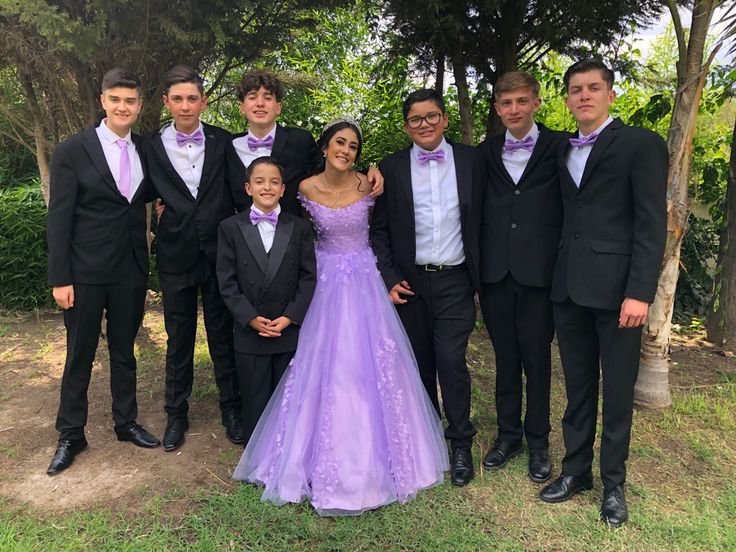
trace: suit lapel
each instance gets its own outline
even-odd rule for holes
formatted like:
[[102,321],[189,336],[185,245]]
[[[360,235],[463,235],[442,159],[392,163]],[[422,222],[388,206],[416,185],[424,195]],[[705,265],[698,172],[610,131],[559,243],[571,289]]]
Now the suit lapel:
[[276,124],[276,131],[271,153],[271,156],[278,160],[280,160],[288,138],[288,132],[283,126]]
[[470,173],[470,163],[465,155],[465,151],[452,145],[453,149],[453,153],[455,168],[458,197],[461,217],[461,221],[464,222],[465,216],[470,199],[472,195],[472,176]]
[[526,176],[531,173],[534,167],[543,156],[545,151],[551,142],[551,133],[547,132],[545,128],[540,124],[538,122],[538,126],[540,131],[531,156],[519,180],[519,185],[523,182]]
[[119,191],[105,157],[104,152],[95,128],[91,127],[84,134],[83,146],[95,167],[106,184],[119,196],[124,199],[122,195]]
[[[135,134],[131,134],[131,138],[135,146],[136,152],[143,166],[142,154],[143,150],[143,139],[139,135]],[[148,178],[144,171],[144,177],[130,201],[131,204],[142,194],[144,189],[148,184],[147,182]],[[131,163],[134,161],[131,159]]]
[[260,234],[256,225],[252,224],[249,219],[249,211],[238,216],[237,221],[239,227],[242,235],[246,243],[262,272],[266,274],[269,259],[264,247]]
[[413,196],[410,153],[411,148],[404,150],[399,163],[399,172],[398,179],[404,198],[406,206],[406,220],[410,221],[412,232],[414,231],[414,224],[415,218]]
[[614,119],[614,121],[601,131],[593,146],[589,156],[587,160],[580,184],[580,190],[586,183],[590,176],[594,171],[603,154],[610,145],[615,141],[616,135],[615,130],[624,124],[618,119]]
[[161,133],[166,127],[166,126],[154,134],[152,141],[152,149],[156,157],[156,161],[163,170],[168,173],[169,178],[187,192],[183,195],[193,201],[195,201],[184,181],[174,167],[169,158],[162,141]]
[[214,170],[213,170],[216,162],[215,155],[217,148],[217,138],[212,128],[203,124],[203,130],[205,137],[205,150],[203,166],[197,197],[198,200],[201,196],[202,197],[211,180]]
[[263,284],[263,289],[267,290],[275,277],[286,253],[287,247],[294,229],[294,220],[284,220],[284,217],[280,217],[276,229],[272,246],[268,258],[267,268]]
[[492,137],[490,143],[493,162],[497,165],[499,173],[510,186],[515,187],[515,184],[506,167],[503,162],[502,155],[505,139],[505,133]]

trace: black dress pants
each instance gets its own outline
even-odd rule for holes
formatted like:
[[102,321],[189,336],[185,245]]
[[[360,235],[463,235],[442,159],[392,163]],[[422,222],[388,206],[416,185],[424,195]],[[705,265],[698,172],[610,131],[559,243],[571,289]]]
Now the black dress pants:
[[466,362],[466,353],[469,336],[474,327],[475,316],[474,289],[466,266],[428,273],[419,267],[417,280],[410,283],[416,295],[407,297],[408,303],[396,307],[410,340],[418,365],[421,378],[429,397],[438,413],[440,413],[437,389],[438,378],[442,395],[444,412],[448,423],[444,436],[455,444],[470,444],[476,431],[470,420],[471,382]]
[[233,335],[232,318],[220,295],[214,266],[202,251],[194,267],[183,273],[160,273],[160,281],[163,294],[165,327],[168,336],[166,359],[165,410],[170,418],[188,416],[188,401],[193,385],[193,361],[197,324],[198,294],[201,290],[205,326],[210,356],[213,362],[215,379],[219,392],[219,404],[222,412],[240,412],[240,403],[233,351]]
[[[495,351],[496,363],[496,405],[499,439],[511,443],[518,443],[525,435],[530,448],[547,449],[550,426],[551,341],[554,335],[554,327],[549,288],[532,287],[520,284],[509,273],[504,279],[496,283],[483,285],[480,301],[485,323]],[[526,377],[526,410],[522,427],[522,371]]]
[[137,415],[136,388],[136,360],[134,354],[134,341],[143,318],[146,291],[147,277],[138,266],[133,263],[130,273],[117,283],[105,285],[74,284],[74,306],[64,311],[64,319],[67,335],[67,353],[61,387],[59,408],[56,421],[56,428],[60,434],[60,439],[79,439],[83,437],[88,413],[88,391],[93,363],[98,345],[103,312],[105,312],[107,337],[110,360],[110,386],[112,398],[112,412],[115,429],[124,431],[135,422]]
[[591,473],[598,408],[599,384],[602,374],[602,431],[600,459],[600,470],[605,492],[625,482],[626,471],[625,462],[628,457],[633,410],[634,385],[638,376],[642,327],[622,329],[618,328],[619,310],[595,309],[581,306],[569,300],[554,304],[554,316],[565,379],[567,403],[562,425],[566,453],[562,463],[562,474],[579,476]]

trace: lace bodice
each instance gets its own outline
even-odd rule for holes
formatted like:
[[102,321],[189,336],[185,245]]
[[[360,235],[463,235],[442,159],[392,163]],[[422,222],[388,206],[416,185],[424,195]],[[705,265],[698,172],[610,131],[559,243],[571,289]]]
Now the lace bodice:
[[302,204],[309,213],[311,217],[317,233],[316,250],[332,254],[346,254],[364,250],[370,248],[369,239],[368,211],[374,202],[374,198],[368,195],[345,207],[339,208],[332,208],[310,200],[301,194],[297,195]]

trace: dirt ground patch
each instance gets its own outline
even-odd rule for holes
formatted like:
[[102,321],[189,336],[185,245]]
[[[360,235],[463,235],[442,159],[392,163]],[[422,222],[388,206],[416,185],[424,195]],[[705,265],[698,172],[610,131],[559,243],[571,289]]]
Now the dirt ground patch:
[[[44,473],[55,449],[57,435],[54,425],[65,352],[65,333],[61,312],[48,311],[40,313],[8,314],[0,316],[0,497],[5,497],[11,505],[29,505],[42,512],[107,508],[118,511],[137,511],[143,509],[151,496],[161,496],[169,503],[169,513],[187,503],[200,490],[214,486],[233,487],[230,475],[243,449],[228,442],[220,423],[216,389],[201,324],[195,358],[195,387],[190,403],[190,427],[185,444],[177,452],[165,453],[162,449],[146,450],[115,440],[110,412],[109,371],[106,341],[101,339],[89,389],[90,402],[87,435],[89,449],[78,456],[71,468],[52,478]],[[163,410],[165,335],[161,306],[149,305],[136,345],[139,369],[138,388],[138,422],[161,438],[166,421]],[[736,373],[736,361],[731,354],[704,341],[702,334],[674,335],[671,354],[672,362],[670,375],[673,392],[717,385]],[[469,361],[474,374],[474,384],[484,390],[482,410],[492,411],[493,382],[492,351],[484,329],[480,328],[471,338]],[[562,394],[559,360],[555,346],[553,350],[555,393]],[[490,446],[493,436],[484,428],[477,442],[481,450]],[[553,420],[553,449],[561,446],[558,422]],[[652,459],[638,455],[637,463],[657,465],[656,450]],[[651,413],[636,417],[643,423],[658,416]],[[658,446],[669,448],[665,434]],[[559,419],[559,410],[552,417]]]

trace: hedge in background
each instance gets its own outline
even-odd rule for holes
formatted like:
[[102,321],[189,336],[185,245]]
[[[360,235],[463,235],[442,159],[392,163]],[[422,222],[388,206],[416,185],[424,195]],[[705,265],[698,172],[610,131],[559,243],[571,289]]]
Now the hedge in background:
[[32,185],[0,189],[0,307],[13,310],[29,310],[53,306],[53,301],[47,281],[47,256],[45,232],[47,212],[39,184],[36,180]]

